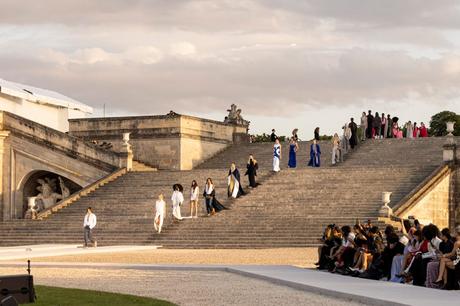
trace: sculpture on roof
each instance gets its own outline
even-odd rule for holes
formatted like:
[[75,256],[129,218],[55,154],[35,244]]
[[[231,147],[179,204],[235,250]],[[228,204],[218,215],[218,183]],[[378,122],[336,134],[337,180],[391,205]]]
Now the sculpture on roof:
[[230,108],[230,109],[227,110],[228,114],[229,115],[225,117],[224,122],[225,123],[243,125],[249,125],[250,122],[246,120],[244,120],[241,114],[242,110],[237,108],[238,107],[234,104],[232,104]]

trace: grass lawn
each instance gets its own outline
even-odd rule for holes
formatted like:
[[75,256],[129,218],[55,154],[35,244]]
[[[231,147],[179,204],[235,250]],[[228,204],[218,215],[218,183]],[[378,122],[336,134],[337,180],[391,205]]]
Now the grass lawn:
[[37,298],[37,303],[28,305],[45,306],[82,306],[80,305],[89,306],[124,306],[128,305],[139,306],[172,306],[176,304],[164,301],[148,298],[129,295],[95,291],[43,286],[35,286]]

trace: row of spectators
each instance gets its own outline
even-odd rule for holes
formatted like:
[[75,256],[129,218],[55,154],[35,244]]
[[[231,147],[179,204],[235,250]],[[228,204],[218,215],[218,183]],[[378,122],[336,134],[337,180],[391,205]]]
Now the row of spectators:
[[318,269],[369,279],[384,280],[442,289],[460,289],[460,225],[456,229],[454,238],[447,227],[440,231],[436,225],[431,224],[424,226],[414,219],[402,220],[402,231],[396,230],[391,224],[385,227],[383,234],[377,226],[372,225],[370,220],[365,224],[356,223],[353,227],[347,226],[338,227],[334,224],[327,225],[321,240],[322,244],[318,250],[319,256]]

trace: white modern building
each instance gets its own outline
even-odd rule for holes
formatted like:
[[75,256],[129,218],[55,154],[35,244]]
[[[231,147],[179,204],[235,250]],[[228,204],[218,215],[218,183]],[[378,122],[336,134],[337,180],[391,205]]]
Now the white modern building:
[[0,111],[6,111],[66,133],[69,129],[68,119],[84,118],[93,112],[92,108],[82,103],[56,92],[4,80],[0,78]]

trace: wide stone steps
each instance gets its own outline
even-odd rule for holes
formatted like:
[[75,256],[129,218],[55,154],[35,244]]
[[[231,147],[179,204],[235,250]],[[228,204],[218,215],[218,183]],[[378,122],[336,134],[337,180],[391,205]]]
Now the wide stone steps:
[[[239,168],[245,169],[249,155],[253,154],[256,160],[258,161],[260,169],[272,169],[273,155],[273,143],[254,143],[252,144],[235,145],[230,147],[226,150],[210,159],[197,167],[197,169],[210,169],[229,168],[231,162],[235,162]],[[310,157],[310,148],[311,142],[299,142],[299,149],[296,156],[297,164],[297,169],[302,169],[307,168]],[[322,151],[321,158],[322,164],[329,166],[331,162],[332,146],[330,141],[320,141],[319,143]],[[282,147],[282,159],[280,164],[282,169],[288,169],[289,151],[289,143],[281,143]]]
[[[314,169],[306,166],[309,156],[309,143],[302,142],[297,157],[298,169],[287,169],[288,146],[283,144],[282,172],[275,174],[271,173],[272,161],[272,143],[233,146],[191,171],[153,171],[131,172],[100,188],[43,221],[23,220],[6,221],[0,224],[0,245],[15,245],[43,243],[77,243],[82,241],[82,222],[86,207],[93,207],[98,217],[97,236],[99,245],[126,244],[154,244],[169,248],[244,248],[295,247],[316,245],[326,224],[353,224],[357,218],[363,222],[369,219],[383,228],[383,223],[377,223],[378,211],[381,205],[381,195],[383,191],[393,192],[391,206],[397,203],[436,169],[442,163],[442,144],[446,139],[429,138],[410,140],[368,140],[356,150],[347,156],[345,163],[330,167],[331,142],[321,142],[323,167]],[[230,209],[212,217],[202,217],[195,219],[185,219],[178,223],[172,223],[170,198],[173,183],[183,184],[185,202],[182,208],[182,216],[190,216],[189,198],[191,180],[196,179],[202,193],[206,177],[214,178],[218,200]],[[259,163],[258,181],[262,184],[237,200],[227,199],[226,188],[228,167],[235,160],[243,175],[249,153],[254,154]],[[164,193],[167,204],[167,215],[162,233],[158,236],[153,229],[153,219],[155,202],[159,193]],[[205,215],[204,200],[200,197],[199,216]],[[243,187],[247,186],[247,177],[242,176]]]

